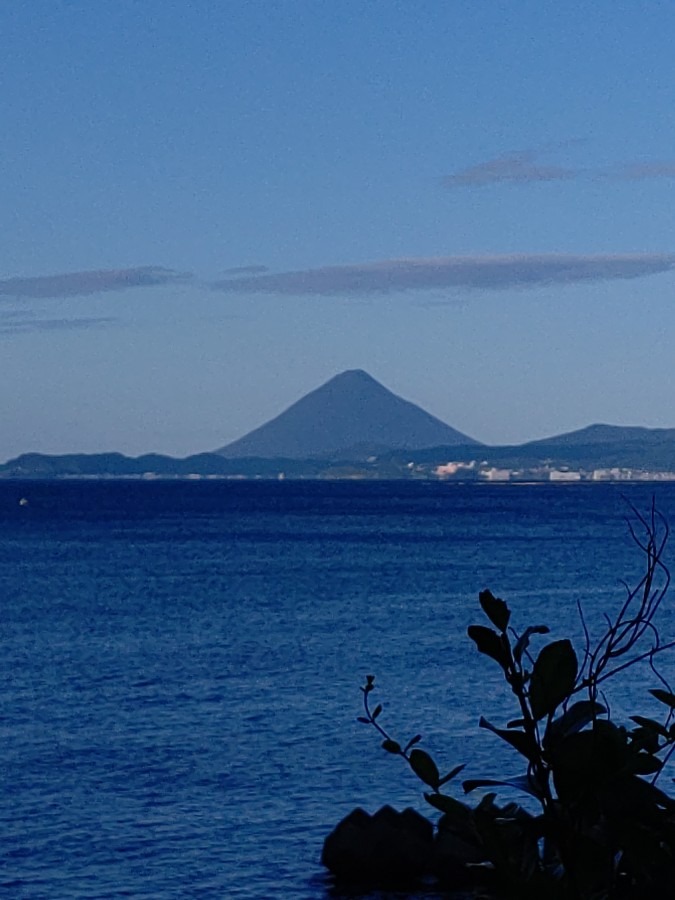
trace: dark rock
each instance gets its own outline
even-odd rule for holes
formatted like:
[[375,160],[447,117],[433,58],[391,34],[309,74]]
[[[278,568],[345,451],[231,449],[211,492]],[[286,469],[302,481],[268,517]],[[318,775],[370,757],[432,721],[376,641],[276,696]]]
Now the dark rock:
[[371,817],[363,809],[356,809],[341,821],[324,842],[321,862],[339,881],[381,886],[400,886],[421,881],[434,871],[434,838],[432,823],[410,808],[400,813],[389,806],[384,806]]
[[371,816],[360,808],[355,809],[340,822],[324,842],[321,863],[334,875],[334,885],[329,896],[344,897],[360,896],[363,890],[415,891],[419,889],[441,890],[450,898],[498,899],[503,896],[492,865],[486,864],[486,854],[469,816],[442,817],[437,832],[431,822],[411,808],[398,812],[389,806],[384,806]]

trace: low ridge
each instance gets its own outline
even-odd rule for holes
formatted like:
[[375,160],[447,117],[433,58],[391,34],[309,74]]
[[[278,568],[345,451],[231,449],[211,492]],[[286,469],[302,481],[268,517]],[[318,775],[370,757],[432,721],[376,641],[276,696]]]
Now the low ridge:
[[401,398],[386,388],[363,370],[353,369],[337,375],[293,404],[281,414],[235,441],[213,452],[232,459],[245,457],[303,459],[322,457],[337,457],[357,451],[363,453],[402,449],[409,450],[436,446],[479,445],[477,441],[451,427],[414,404]]
[[577,430],[529,442],[523,446],[530,448],[553,446],[559,447],[581,445],[594,445],[598,444],[609,445],[615,443],[625,445],[633,443],[647,441],[654,443],[661,441],[672,442],[675,438],[675,428],[652,428],[641,426],[619,426],[600,423],[596,423]]

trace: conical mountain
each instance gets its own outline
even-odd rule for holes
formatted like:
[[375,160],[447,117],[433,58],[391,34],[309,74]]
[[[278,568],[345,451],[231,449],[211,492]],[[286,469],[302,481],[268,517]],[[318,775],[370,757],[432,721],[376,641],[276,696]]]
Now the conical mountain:
[[438,446],[479,444],[475,440],[463,434],[411,403],[391,392],[363,370],[348,370],[334,377],[296,402],[278,416],[216,452],[228,458],[252,457],[302,459],[361,455],[365,452],[381,452],[394,449],[410,450]]

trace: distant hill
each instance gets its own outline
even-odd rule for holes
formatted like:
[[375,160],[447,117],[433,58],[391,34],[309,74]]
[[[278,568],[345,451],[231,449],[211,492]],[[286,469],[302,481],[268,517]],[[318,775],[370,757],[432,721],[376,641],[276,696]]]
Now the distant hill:
[[653,445],[662,444],[675,441],[675,428],[650,428],[639,426],[617,426],[605,424],[594,424],[584,428],[543,439],[529,442],[522,447],[530,449],[541,448],[548,446],[562,447],[567,446],[590,446],[598,444],[606,445],[617,444],[625,445],[638,443]]
[[129,457],[116,453],[51,455],[35,453],[27,453],[8,461],[0,466],[0,477],[40,479],[47,478],[96,478],[100,477],[123,478],[137,478],[148,476],[187,478],[191,476],[214,477],[249,477],[276,478],[282,471],[290,477],[313,477],[322,473],[326,466],[306,461],[275,459],[242,459],[230,460],[216,454],[203,453],[180,459],[158,454],[149,454],[137,457]]
[[476,459],[489,465],[504,468],[533,468],[543,465],[589,470],[615,467],[642,470],[675,472],[675,440],[655,442],[638,441],[585,444],[553,444],[537,447],[530,444],[518,446],[498,446],[482,447],[477,454],[475,447],[440,447],[408,452],[404,457],[393,452],[386,457],[387,461],[394,463],[398,460],[400,468],[406,462],[431,466],[453,461],[467,462]]
[[364,371],[356,369],[343,372],[302,398],[276,417],[230,444],[213,452],[230,459],[245,457],[302,459],[323,458],[360,459],[389,450],[409,450],[442,445],[480,445],[477,441],[461,433],[412,403],[394,394]]
[[47,478],[102,478],[177,477],[278,478],[281,474],[288,478],[414,478],[409,463],[422,464],[429,472],[437,465],[452,461],[479,461],[491,466],[511,468],[535,468],[541,465],[589,470],[615,467],[643,470],[675,472],[675,438],[663,438],[664,429],[646,429],[648,435],[623,441],[616,439],[602,443],[533,443],[517,446],[488,446],[472,444],[453,444],[413,450],[392,450],[366,458],[348,453],[321,458],[305,459],[240,457],[231,459],[214,453],[204,453],[181,459],[155,454],[131,458],[118,453],[51,455],[33,453],[25,454],[0,465],[0,478],[42,479]]

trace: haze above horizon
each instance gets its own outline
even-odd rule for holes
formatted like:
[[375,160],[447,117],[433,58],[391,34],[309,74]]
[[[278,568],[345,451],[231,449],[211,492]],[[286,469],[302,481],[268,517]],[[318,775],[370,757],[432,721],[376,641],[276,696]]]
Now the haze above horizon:
[[518,444],[598,423],[674,428],[675,244],[675,132],[671,37],[675,30],[675,7],[547,2],[427,4],[240,0],[194,4],[36,0],[0,7],[3,144],[0,232],[4,251],[0,282],[0,378],[2,382],[0,461],[27,452],[156,452],[182,456],[229,443],[265,422],[344,369],[363,369],[392,391],[487,445]]

